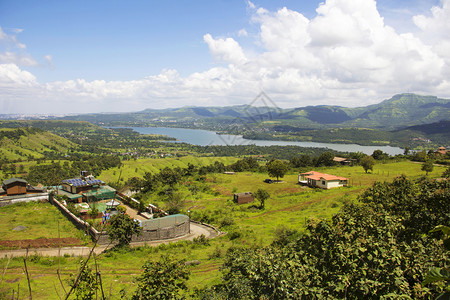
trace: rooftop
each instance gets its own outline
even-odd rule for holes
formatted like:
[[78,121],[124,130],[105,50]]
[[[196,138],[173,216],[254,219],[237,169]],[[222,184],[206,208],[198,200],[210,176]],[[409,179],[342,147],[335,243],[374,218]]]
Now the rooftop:
[[8,185],[15,182],[27,183],[27,181],[23,179],[15,178],[9,178],[11,179],[4,180],[3,183],[4,185]]
[[347,178],[333,175],[322,173],[314,171],[310,171],[310,172],[299,174],[306,178],[308,178],[314,180],[319,180],[324,179],[328,181],[337,180],[347,180]]

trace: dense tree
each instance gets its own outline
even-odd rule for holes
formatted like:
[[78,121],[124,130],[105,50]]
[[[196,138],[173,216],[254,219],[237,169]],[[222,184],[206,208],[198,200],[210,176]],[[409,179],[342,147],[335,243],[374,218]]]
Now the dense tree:
[[432,160],[428,160],[424,162],[422,166],[421,170],[426,172],[426,174],[428,177],[428,173],[432,172],[434,168],[433,162]]
[[386,152],[385,154],[382,150],[375,150],[372,155],[372,157],[376,160],[381,160],[389,158],[389,156]]
[[117,214],[112,216],[109,223],[106,227],[107,232],[111,241],[117,241],[119,246],[124,246],[128,245],[131,241],[133,234],[139,235],[141,233],[141,229],[138,222],[137,222],[127,215],[125,214]]
[[267,169],[269,176],[272,176],[277,178],[277,181],[279,181],[279,178],[283,178],[286,172],[288,171],[288,167],[286,163],[282,161],[278,160],[273,160],[267,163]]
[[133,177],[127,180],[129,181],[126,182],[126,186],[128,186],[130,190],[131,191],[135,191],[135,192],[139,191],[143,188],[144,184],[144,180],[138,177]]
[[158,175],[158,179],[164,184],[169,185],[173,187],[176,184],[181,180],[181,172],[177,172],[177,171],[168,167],[167,167],[163,169],[162,169]]
[[317,158],[316,163],[316,167],[325,166],[331,166],[335,165],[334,158],[335,157],[334,153],[330,152],[324,152]]
[[370,170],[373,172],[373,167],[375,164],[375,159],[371,156],[366,156],[361,159],[360,160],[360,164],[364,169],[366,173]]
[[183,299],[182,291],[187,290],[186,281],[188,280],[190,273],[184,261],[179,261],[167,256],[162,256],[159,261],[148,261],[143,266],[143,273],[136,278],[137,288],[132,297],[133,300],[148,299]]
[[413,161],[417,161],[424,162],[428,159],[428,156],[425,150],[419,152],[416,152],[414,155],[412,159]]
[[448,168],[443,172],[442,177],[445,178],[450,178],[450,167],[446,167]]
[[305,155],[297,156],[296,156],[290,159],[290,164],[295,168],[299,168],[312,166],[312,160],[310,156],[303,154]]

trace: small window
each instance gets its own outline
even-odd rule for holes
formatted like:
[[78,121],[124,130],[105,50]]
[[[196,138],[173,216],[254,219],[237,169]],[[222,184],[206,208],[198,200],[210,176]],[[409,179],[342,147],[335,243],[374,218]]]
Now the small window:
[[322,180],[322,185],[325,185],[325,180]]

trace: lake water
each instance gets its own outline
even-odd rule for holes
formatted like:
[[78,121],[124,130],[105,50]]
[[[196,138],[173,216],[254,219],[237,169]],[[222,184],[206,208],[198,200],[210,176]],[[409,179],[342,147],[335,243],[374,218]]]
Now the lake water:
[[253,144],[258,146],[262,146],[281,145],[279,146],[291,145],[303,147],[308,147],[327,148],[338,151],[347,152],[360,152],[371,155],[373,151],[378,149],[391,155],[403,154],[403,149],[397,147],[385,146],[364,146],[353,144],[335,144],[329,143],[307,142],[283,141],[255,140],[244,139],[242,136],[234,135],[220,135],[215,132],[206,130],[178,128],[156,127],[125,127],[130,128],[139,133],[144,134],[161,134],[176,138],[178,141],[200,146],[221,145],[248,145]]

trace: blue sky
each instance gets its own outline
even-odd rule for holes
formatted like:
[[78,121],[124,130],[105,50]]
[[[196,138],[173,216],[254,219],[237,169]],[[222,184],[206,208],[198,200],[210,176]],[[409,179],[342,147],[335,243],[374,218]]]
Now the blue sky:
[[147,108],[177,107],[187,105],[232,105],[249,103],[263,89],[279,106],[288,107],[322,104],[358,106],[380,102],[396,93],[411,92],[450,97],[449,60],[450,1],[423,0],[405,1],[374,0],[282,1],[134,1],[19,1],[2,0],[0,6],[0,113],[69,113],[119,111],[135,111]]

